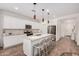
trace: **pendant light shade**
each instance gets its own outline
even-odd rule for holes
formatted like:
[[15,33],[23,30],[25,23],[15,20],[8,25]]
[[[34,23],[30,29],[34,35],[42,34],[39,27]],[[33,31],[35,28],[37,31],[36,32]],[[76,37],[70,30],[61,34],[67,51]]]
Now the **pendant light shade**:
[[44,9],[41,10],[44,11]]
[[34,13],[33,19],[36,19],[36,15]]
[[42,9],[42,22],[44,22],[44,9]]
[[48,19],[47,23],[49,24],[50,23],[49,18],[49,14],[50,16],[49,10],[47,10]]
[[42,22],[44,22],[44,18],[42,18]]
[[50,23],[48,19],[48,25]]
[[33,3],[34,7],[32,11],[33,11],[33,19],[36,19],[36,4],[38,3]]
[[33,3],[35,5],[38,3]]

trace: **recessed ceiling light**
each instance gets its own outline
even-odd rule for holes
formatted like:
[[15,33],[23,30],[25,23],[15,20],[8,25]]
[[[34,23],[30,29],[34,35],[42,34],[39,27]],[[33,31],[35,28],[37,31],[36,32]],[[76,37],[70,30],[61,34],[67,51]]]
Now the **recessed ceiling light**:
[[16,10],[20,9],[18,7],[14,7],[15,11]]

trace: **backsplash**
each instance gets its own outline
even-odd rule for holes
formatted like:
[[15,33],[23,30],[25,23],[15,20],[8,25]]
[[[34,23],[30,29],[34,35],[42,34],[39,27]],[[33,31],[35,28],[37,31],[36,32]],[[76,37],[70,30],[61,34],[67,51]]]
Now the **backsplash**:
[[20,35],[24,34],[24,29],[5,29],[4,28],[3,33],[5,36],[14,35]]
[[[25,30],[26,29],[3,29],[3,35],[5,36],[18,35],[23,35]],[[34,35],[34,33],[39,33],[41,31],[38,29],[33,29],[28,31],[32,31]]]

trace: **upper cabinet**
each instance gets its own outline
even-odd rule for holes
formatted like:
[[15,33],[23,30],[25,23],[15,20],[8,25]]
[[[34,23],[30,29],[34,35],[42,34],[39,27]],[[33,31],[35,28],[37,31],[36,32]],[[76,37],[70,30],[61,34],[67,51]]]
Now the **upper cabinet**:
[[10,29],[24,29],[24,23],[21,19],[9,16],[4,16],[4,21],[3,28]]
[[5,15],[4,17],[4,21],[3,28],[10,29],[25,29],[25,25],[27,24],[28,25],[32,25],[32,29],[39,29],[40,27],[39,28],[40,24],[40,23],[33,22],[28,20],[29,19],[22,19],[17,17],[9,16]]

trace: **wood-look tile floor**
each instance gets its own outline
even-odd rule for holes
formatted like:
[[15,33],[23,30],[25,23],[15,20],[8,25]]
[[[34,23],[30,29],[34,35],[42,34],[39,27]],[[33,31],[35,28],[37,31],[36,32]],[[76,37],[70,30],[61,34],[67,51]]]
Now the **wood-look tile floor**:
[[79,53],[79,48],[76,44],[75,41],[74,41],[69,38],[63,37],[65,38],[63,38],[56,42],[56,46],[54,48],[50,53],[49,55],[52,56],[68,56],[77,55],[78,57]]
[[1,50],[0,51],[0,56],[25,56],[25,54],[23,52],[23,47],[21,43],[20,45],[19,45],[9,48]]
[[[70,53],[74,53],[77,52],[79,54],[79,47],[76,46],[75,43],[71,40],[70,39],[64,39],[64,40],[62,39],[56,42],[56,45],[54,49],[52,49],[52,51],[49,53],[49,56],[59,56],[66,52],[66,54],[63,55],[71,55]],[[23,45],[22,44],[7,49],[4,49],[4,50],[0,50],[0,56],[25,56],[25,54],[23,53]],[[67,54],[68,53],[68,54]]]

